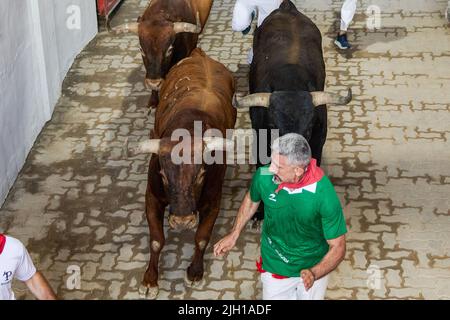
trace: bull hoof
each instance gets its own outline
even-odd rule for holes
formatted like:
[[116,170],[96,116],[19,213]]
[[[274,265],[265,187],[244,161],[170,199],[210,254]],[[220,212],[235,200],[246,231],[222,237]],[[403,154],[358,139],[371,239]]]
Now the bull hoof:
[[187,272],[186,272],[184,280],[185,284],[185,286],[190,288],[197,289],[201,288],[203,287],[205,282],[203,278],[199,280],[195,280],[193,281],[188,278]]
[[154,287],[148,287],[144,285],[141,285],[138,290],[139,294],[142,299],[148,299],[153,300],[157,298],[159,291],[159,290],[158,286]]
[[159,288],[157,287],[150,287],[147,294],[147,299],[153,300],[157,298],[159,292]]
[[148,294],[149,288],[147,286],[141,285],[140,286],[138,290],[139,296],[142,298],[146,298],[147,296],[147,292]]

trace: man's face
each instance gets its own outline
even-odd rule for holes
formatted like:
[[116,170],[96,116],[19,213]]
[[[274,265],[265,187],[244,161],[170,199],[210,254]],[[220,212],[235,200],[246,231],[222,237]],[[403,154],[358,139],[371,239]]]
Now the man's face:
[[301,166],[289,164],[287,157],[281,155],[277,153],[272,153],[271,158],[271,164],[269,168],[269,171],[274,174],[277,180],[281,182],[290,183],[296,183],[303,174],[305,170]]

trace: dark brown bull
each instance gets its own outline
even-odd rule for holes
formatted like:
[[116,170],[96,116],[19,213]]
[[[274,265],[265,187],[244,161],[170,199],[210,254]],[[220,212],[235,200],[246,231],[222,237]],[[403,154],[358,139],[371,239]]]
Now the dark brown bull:
[[[202,50],[197,48],[192,52],[191,56],[183,60],[171,69],[161,89],[159,103],[155,117],[155,128],[152,134],[153,139],[126,147],[131,154],[147,152],[154,153],[149,165],[146,199],[146,213],[150,231],[150,242],[151,252],[150,261],[139,292],[155,298],[158,292],[158,264],[160,253],[164,245],[163,221],[165,208],[169,205],[169,225],[173,228],[190,229],[198,225],[195,237],[195,251],[192,263],[187,270],[187,280],[191,283],[200,281],[203,276],[203,256],[210,239],[211,233],[220,208],[222,185],[227,165],[215,163],[208,165],[202,160],[196,164],[176,164],[172,154],[178,146],[190,147],[194,152],[188,155],[189,160],[194,157],[194,153],[201,154],[207,148],[218,154],[220,152],[224,158],[223,139],[202,138],[204,132],[209,129],[218,129],[225,138],[226,129],[233,129],[236,121],[236,111],[232,105],[234,90],[234,82],[232,74],[221,64],[206,56]],[[201,136],[197,139],[184,139],[173,141],[172,136],[176,130],[183,129],[193,138],[195,122],[201,121]],[[222,151],[218,151],[216,147],[222,143]]]
[[166,75],[171,67],[190,54],[197,45],[198,35],[203,30],[209,15],[212,4],[212,0],[153,0],[136,23],[128,23],[112,29],[115,33],[133,32],[139,35],[140,45],[142,55],[146,70],[145,84],[148,89],[152,90],[152,95],[149,104],[149,108],[158,105],[158,92]]

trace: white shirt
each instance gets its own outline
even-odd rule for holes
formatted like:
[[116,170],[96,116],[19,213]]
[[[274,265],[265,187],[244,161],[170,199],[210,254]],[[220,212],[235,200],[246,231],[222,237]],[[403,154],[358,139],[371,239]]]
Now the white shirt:
[[14,277],[20,281],[27,281],[36,273],[36,269],[27,250],[20,241],[12,237],[6,236],[6,240],[4,248],[0,256],[0,300],[15,300],[15,296],[10,286]]

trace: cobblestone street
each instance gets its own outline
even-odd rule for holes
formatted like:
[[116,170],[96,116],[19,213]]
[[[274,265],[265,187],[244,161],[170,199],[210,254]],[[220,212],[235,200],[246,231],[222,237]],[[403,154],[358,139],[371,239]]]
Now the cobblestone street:
[[[323,168],[332,181],[343,205],[348,227],[346,258],[331,275],[326,299],[450,299],[450,28],[444,16],[447,1],[391,0],[359,1],[355,19],[349,30],[349,41],[355,46],[348,52],[337,51],[333,43],[339,24],[339,11],[343,1],[331,0],[296,0],[297,8],[313,20],[322,32],[328,90],[340,92],[351,86],[355,99],[347,106],[328,106],[328,134],[323,157]],[[37,267],[48,279],[61,299],[139,299],[138,289],[149,259],[149,233],[144,211],[144,202],[149,154],[126,159],[121,154],[125,138],[146,139],[153,125],[153,114],[147,115],[148,92],[143,85],[144,71],[137,38],[134,34],[114,36],[103,31],[79,54],[64,83],[62,94],[54,113],[37,140],[20,175],[0,211],[0,230],[19,239],[27,246]],[[185,287],[184,276],[194,251],[194,231],[180,232],[169,230],[166,218],[166,241],[160,261],[159,299],[261,299],[261,287],[255,262],[259,255],[259,231],[248,228],[240,237],[236,248],[224,258],[214,258],[211,245],[230,230],[255,168],[251,165],[235,165],[228,168],[221,208],[205,258],[205,277],[198,288]],[[199,45],[208,55],[226,65],[235,75],[238,95],[248,93],[247,53],[251,45],[253,31],[247,36],[231,31],[231,17],[234,0],[216,0]],[[112,26],[135,20],[145,9],[147,0],[126,0],[112,20]],[[371,31],[366,28],[366,10],[371,3],[381,7],[381,28]],[[81,270],[81,289],[70,290],[68,266],[79,266]],[[251,128],[248,112],[239,109],[236,128]],[[21,282],[13,285],[17,299],[33,299]]]

